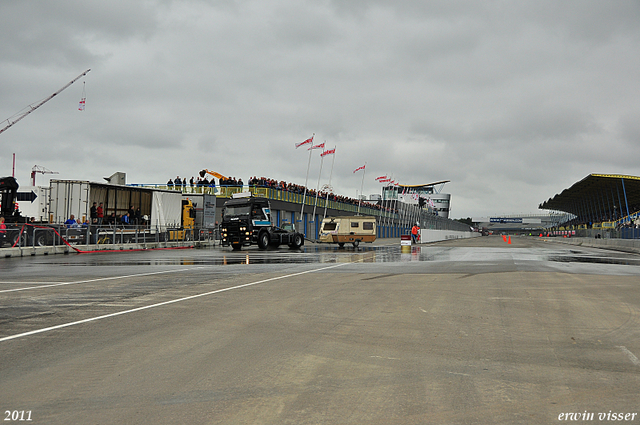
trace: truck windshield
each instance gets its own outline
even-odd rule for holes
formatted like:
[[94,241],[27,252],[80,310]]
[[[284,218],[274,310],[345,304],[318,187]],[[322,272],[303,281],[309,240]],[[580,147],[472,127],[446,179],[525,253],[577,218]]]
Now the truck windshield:
[[225,219],[227,217],[235,217],[243,215],[247,215],[248,216],[251,210],[251,206],[249,205],[245,205],[243,206],[229,206],[225,207],[224,215]]

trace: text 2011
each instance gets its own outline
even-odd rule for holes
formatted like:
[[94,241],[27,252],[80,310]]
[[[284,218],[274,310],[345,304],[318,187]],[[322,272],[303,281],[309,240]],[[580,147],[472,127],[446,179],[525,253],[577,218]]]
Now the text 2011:
[[31,416],[32,411],[26,411],[24,410],[20,411],[16,410],[12,411],[9,410],[5,411],[5,416],[4,421],[32,421]]

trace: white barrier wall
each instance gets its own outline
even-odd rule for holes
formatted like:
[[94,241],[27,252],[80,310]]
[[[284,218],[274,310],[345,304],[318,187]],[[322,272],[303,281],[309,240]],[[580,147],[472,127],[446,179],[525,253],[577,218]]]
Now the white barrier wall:
[[482,236],[479,232],[460,231],[448,230],[442,230],[420,229],[420,243],[425,243],[434,242],[453,239],[470,238]]

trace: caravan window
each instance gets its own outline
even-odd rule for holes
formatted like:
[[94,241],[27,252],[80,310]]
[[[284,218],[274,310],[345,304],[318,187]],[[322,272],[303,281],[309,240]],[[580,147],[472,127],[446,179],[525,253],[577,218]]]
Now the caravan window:
[[351,222],[351,228],[357,228],[359,227],[359,223],[357,222]]
[[373,230],[373,222],[363,222],[363,230]]
[[330,222],[332,223],[324,223],[323,230],[327,231],[331,231],[336,230],[337,224],[334,222]]

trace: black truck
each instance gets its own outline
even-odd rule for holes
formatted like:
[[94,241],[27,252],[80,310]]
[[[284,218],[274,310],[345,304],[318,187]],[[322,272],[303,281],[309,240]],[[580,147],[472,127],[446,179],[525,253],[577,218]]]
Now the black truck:
[[0,203],[1,207],[0,211],[0,215],[4,218],[7,223],[24,222],[25,220],[16,208],[17,191],[19,187],[18,183],[14,177],[5,177],[0,179]]
[[235,250],[240,250],[244,246],[257,244],[260,249],[265,249],[270,246],[277,247],[283,243],[293,249],[297,249],[304,245],[304,236],[291,227],[277,227],[272,224],[269,202],[266,198],[253,197],[250,193],[233,194],[235,195],[225,203],[222,215],[222,222],[220,227],[221,241],[222,246],[230,246]]
[[28,241],[28,235],[20,229],[19,225],[26,222],[26,218],[22,216],[16,205],[17,193],[19,186],[14,177],[2,177],[0,180],[0,215],[4,220],[5,229],[0,231],[0,248],[7,244],[12,246],[20,243],[24,246]]

